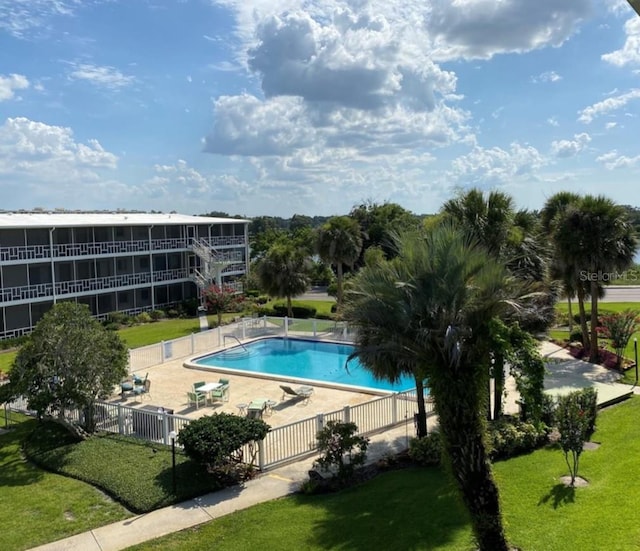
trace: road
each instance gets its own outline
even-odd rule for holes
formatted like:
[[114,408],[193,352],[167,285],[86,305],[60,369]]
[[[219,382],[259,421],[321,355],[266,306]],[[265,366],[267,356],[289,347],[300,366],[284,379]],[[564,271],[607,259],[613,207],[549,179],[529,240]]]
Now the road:
[[598,302],[640,302],[640,285],[636,286],[610,286],[606,287],[605,296]]

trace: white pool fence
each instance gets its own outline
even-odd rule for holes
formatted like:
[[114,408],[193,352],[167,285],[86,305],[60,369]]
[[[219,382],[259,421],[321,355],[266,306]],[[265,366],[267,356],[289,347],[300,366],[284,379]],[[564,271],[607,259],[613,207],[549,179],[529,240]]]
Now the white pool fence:
[[[416,412],[416,391],[412,390],[377,398],[367,402],[311,417],[271,429],[263,440],[259,442],[256,467],[263,471],[317,453],[317,434],[328,421],[353,422],[358,428],[358,434],[365,436],[404,424],[413,424]],[[189,418],[173,414],[172,410],[147,406],[139,408],[105,402],[97,402],[94,416],[98,430],[134,437],[171,446],[171,438],[193,420]],[[25,400],[20,399],[8,404],[10,410],[33,414],[28,408]],[[67,420],[81,424],[83,420],[83,412],[76,410],[66,410],[65,415]],[[427,414],[433,415],[433,404],[427,401]],[[249,458],[252,454],[249,446],[245,446],[244,457]]]

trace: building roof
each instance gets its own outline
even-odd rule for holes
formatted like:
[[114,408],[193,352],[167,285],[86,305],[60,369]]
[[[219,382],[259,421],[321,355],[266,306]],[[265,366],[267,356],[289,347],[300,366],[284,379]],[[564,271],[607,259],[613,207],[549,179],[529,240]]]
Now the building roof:
[[19,212],[0,212],[0,228],[42,228],[65,227],[110,226],[189,225],[247,223],[250,220],[230,218],[218,218],[177,214],[151,213],[109,212],[47,212],[21,211]]

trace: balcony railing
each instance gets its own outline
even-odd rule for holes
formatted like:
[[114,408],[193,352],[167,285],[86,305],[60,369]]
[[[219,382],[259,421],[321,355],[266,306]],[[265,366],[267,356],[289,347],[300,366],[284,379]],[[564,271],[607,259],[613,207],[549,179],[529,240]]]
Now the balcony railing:
[[[55,282],[55,295],[59,297],[65,295],[143,285],[152,283],[152,275],[149,271],[145,273],[127,274],[97,278],[71,281]],[[53,297],[54,284],[50,283],[7,288],[0,289],[0,299],[2,303],[17,301],[30,300],[41,298]],[[184,280],[189,280],[189,273],[187,269],[173,269],[171,270],[158,271],[153,273],[153,282],[162,282]]]
[[[158,251],[181,250],[190,250],[192,240],[185,238],[172,238],[168,239],[141,240],[127,241],[116,241],[89,243],[81,243],[45,245],[39,245],[0,247],[0,262],[43,260],[54,258],[64,258],[88,256],[112,255]],[[228,236],[199,239],[204,243],[213,248],[233,246],[244,246],[246,242],[244,236]]]

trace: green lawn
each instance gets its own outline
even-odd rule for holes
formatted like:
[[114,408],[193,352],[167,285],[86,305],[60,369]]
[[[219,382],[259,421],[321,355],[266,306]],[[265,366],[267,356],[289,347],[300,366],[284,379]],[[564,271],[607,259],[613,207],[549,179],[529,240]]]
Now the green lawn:
[[[21,443],[36,422],[13,413],[12,417],[21,420],[10,430],[0,435],[0,485],[2,497],[0,501],[0,549],[7,551],[21,550],[59,539],[125,518],[131,515],[128,511],[88,484],[42,470],[24,459],[21,450]],[[4,419],[2,415],[0,426],[4,427]]]
[[[198,527],[131,548],[138,551],[195,549],[208,548],[214,541],[217,550],[230,551],[239,549],[320,550],[330,549],[347,550],[393,549],[467,551],[473,548],[468,518],[456,497],[448,477],[440,469],[413,469],[387,473],[360,487],[329,496],[293,496],[240,511]],[[507,535],[512,544],[529,551],[564,551],[569,548],[590,551],[639,549],[640,527],[635,514],[640,506],[640,478],[635,475],[640,467],[640,396],[600,412],[593,440],[602,444],[598,449],[584,451],[579,474],[590,482],[586,488],[564,488],[558,478],[568,473],[562,452],[554,447],[494,464],[494,472],[500,489]]]

